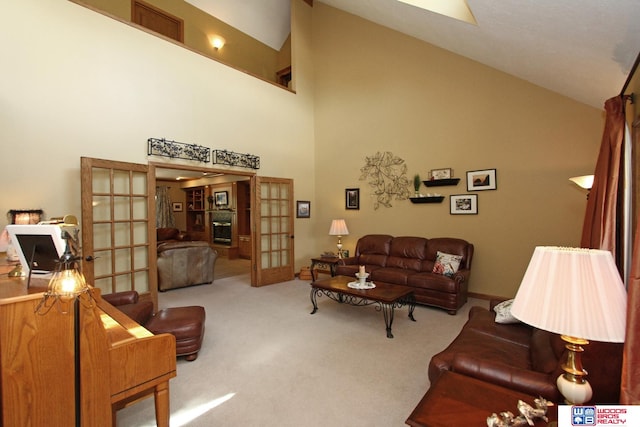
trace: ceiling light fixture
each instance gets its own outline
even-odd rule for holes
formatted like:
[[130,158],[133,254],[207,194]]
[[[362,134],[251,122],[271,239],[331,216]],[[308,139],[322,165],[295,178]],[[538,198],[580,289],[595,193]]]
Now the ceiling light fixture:
[[397,0],[401,2],[455,19],[475,25],[477,25],[475,18],[466,1],[467,0]]

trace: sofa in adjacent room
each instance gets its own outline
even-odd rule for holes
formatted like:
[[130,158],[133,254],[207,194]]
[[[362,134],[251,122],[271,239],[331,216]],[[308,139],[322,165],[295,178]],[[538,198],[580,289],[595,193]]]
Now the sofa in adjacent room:
[[217,251],[213,250],[207,242],[201,241],[168,241],[158,245],[157,252],[158,290],[162,291],[189,286],[212,283],[214,279],[214,268],[218,255]]
[[370,273],[369,280],[414,287],[414,293],[417,303],[443,308],[453,315],[467,302],[468,284],[474,250],[474,245],[460,238],[431,238],[403,236],[395,237],[390,235],[370,234],[362,237],[358,240],[353,256],[341,260],[336,269],[336,274],[354,277],[359,270],[359,266],[364,266],[366,272]]
[[[509,316],[507,302],[500,306],[500,301],[491,301],[489,309],[476,306],[470,308],[469,319],[460,332],[447,348],[432,357],[428,369],[429,379],[432,385],[444,371],[452,371],[534,396],[540,396],[557,403],[561,403],[563,399],[556,386],[556,379],[563,371],[561,365],[565,359],[565,344],[558,335],[529,326]],[[587,379],[592,386],[593,394],[592,402],[600,404],[613,404],[619,402],[619,395],[622,361],[622,344],[591,342],[582,354],[582,362],[588,373]],[[497,314],[495,308],[498,304]]]

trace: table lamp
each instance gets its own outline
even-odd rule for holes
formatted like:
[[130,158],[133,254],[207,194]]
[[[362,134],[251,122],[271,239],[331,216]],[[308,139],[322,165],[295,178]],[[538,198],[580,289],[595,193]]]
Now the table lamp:
[[511,308],[511,313],[519,320],[540,329],[559,334],[566,343],[567,358],[562,366],[564,373],[558,377],[556,385],[568,404],[581,404],[589,401],[593,395],[591,387],[586,379],[587,373],[582,367],[581,354],[589,340],[620,343],[625,340],[627,294],[611,253],[605,250],[555,247],[536,247]]
[[338,241],[337,245],[338,253],[338,258],[342,258],[342,248],[341,237],[349,234],[349,232],[344,219],[334,219],[331,224],[329,232],[329,235],[334,236],[338,236]]

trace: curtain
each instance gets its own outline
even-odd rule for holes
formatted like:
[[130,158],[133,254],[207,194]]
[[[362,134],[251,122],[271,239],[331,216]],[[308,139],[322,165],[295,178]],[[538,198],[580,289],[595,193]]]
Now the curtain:
[[638,227],[636,232],[634,244],[631,272],[628,284],[627,309],[626,335],[623,353],[623,359],[620,398],[620,404],[635,405],[640,404],[640,303],[640,227]]
[[581,247],[609,250],[616,257],[616,211],[621,155],[625,124],[624,105],[624,98],[620,95],[605,101],[606,121],[601,146],[595,170],[593,186],[589,195],[583,227],[581,242]]
[[172,209],[172,205],[169,193],[169,187],[165,186],[158,186],[156,189],[156,228],[175,228],[175,218]]

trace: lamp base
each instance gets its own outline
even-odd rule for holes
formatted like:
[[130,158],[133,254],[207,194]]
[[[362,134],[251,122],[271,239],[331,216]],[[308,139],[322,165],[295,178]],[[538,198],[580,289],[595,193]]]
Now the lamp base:
[[567,359],[562,365],[564,373],[558,377],[556,383],[567,404],[582,404],[589,401],[593,394],[591,386],[586,379],[587,371],[583,369],[581,361],[581,353],[585,351],[582,346],[590,343],[586,340],[579,338],[562,335],[561,337],[566,343],[567,355]]
[[560,392],[565,399],[565,403],[572,405],[579,405],[583,404],[591,399],[593,392],[589,382],[583,379],[582,382],[576,382],[569,378],[566,378],[566,374],[562,374],[557,379],[556,383]]

